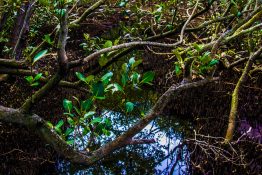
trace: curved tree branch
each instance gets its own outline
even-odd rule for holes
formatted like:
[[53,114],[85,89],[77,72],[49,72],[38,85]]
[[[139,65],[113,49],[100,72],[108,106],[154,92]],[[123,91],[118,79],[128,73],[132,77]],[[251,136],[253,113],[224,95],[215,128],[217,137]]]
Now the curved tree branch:
[[250,56],[242,74],[234,90],[232,95],[231,106],[229,117],[228,126],[225,138],[225,143],[229,143],[233,138],[234,131],[236,123],[235,121],[236,119],[238,108],[239,95],[239,91],[241,87],[246,81],[248,77],[248,74],[252,67],[253,62],[262,52],[262,46],[261,48],[257,50],[254,54]]

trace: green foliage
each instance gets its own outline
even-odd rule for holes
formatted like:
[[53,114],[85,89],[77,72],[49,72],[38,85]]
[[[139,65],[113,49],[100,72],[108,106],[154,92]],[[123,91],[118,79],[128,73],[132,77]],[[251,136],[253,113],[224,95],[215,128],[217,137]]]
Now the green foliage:
[[37,53],[33,59],[32,64],[33,65],[47,54],[48,50],[49,49],[44,49],[46,50],[43,50]]
[[90,89],[90,93],[87,99],[83,100],[79,100],[78,98],[73,96],[73,101],[66,99],[63,100],[64,115],[66,120],[62,119],[54,126],[50,123],[48,123],[48,126],[55,129],[56,132],[69,144],[74,144],[77,140],[83,141],[82,137],[89,137],[96,138],[102,136],[110,136],[111,134],[110,130],[111,126],[111,122],[109,118],[103,116],[103,112],[97,112],[97,104],[104,100],[108,97],[108,93],[114,95],[118,93],[117,95],[122,95],[122,102],[125,106],[124,111],[127,113],[131,113],[135,107],[134,103],[127,100],[124,95],[125,93],[125,89],[129,87],[133,87],[136,89],[141,89],[140,86],[147,84],[151,85],[154,78],[154,72],[150,71],[143,74],[138,73],[137,68],[139,64],[141,64],[142,60],[137,60],[133,57],[131,57],[128,62],[123,64],[120,75],[126,78],[121,78],[120,83],[121,81],[122,86],[117,82],[111,82],[114,77],[114,73],[110,71],[101,76],[101,78],[90,75],[86,77],[85,75],[79,72],[76,72],[76,76],[83,84],[85,86]]
[[134,108],[134,104],[131,102],[126,102],[125,106],[126,108],[126,112],[132,112]]
[[30,76],[25,76],[26,81],[28,82],[31,87],[35,87],[39,85],[40,84],[38,80],[42,77],[42,73],[39,73],[34,76],[36,77]]

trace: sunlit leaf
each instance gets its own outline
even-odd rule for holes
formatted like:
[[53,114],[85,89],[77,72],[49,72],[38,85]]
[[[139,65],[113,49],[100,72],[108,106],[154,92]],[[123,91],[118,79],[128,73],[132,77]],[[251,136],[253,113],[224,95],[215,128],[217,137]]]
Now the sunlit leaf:
[[33,60],[33,63],[31,64],[33,64],[39,60],[47,54],[48,50],[46,49],[47,50],[43,50],[36,54]]
[[100,58],[98,60],[100,66],[102,67],[106,65],[108,61],[107,57],[103,54],[102,54]]
[[26,76],[25,79],[28,80],[26,81],[30,83],[28,84],[32,84],[34,80],[33,76]]
[[86,82],[86,78],[83,74],[79,72],[75,72],[75,73],[79,80]]
[[94,118],[91,122],[91,124],[100,123],[102,120],[102,118],[96,117],[98,118]]
[[39,73],[35,76],[34,81],[35,81],[39,80],[42,76],[42,73]]
[[89,118],[89,117],[94,115],[96,112],[94,111],[90,111],[84,115],[84,118]]
[[113,45],[112,41],[108,40],[108,42],[107,40],[103,46],[103,48],[106,48],[114,46]]

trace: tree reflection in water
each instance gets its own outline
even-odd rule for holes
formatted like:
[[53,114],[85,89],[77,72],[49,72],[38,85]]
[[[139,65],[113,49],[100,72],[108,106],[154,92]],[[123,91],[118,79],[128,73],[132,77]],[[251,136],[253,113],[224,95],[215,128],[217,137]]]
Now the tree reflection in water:
[[[186,145],[182,141],[183,135],[181,131],[176,131],[172,125],[175,124],[175,127],[179,127],[180,123],[169,120],[164,117],[162,117],[152,122],[134,137],[137,139],[154,139],[157,143],[138,145],[131,145],[116,151],[110,156],[105,158],[91,167],[82,167],[73,165],[63,160],[57,163],[57,169],[59,173],[76,174],[76,175],[87,174],[174,174],[172,175],[185,174],[188,172],[188,163],[189,156]],[[96,142],[97,145],[93,145],[94,147],[99,146],[114,139],[132,125],[139,119],[136,115],[128,116],[121,113],[108,110],[103,112],[103,116],[111,119],[112,123],[112,131],[110,137],[101,137]],[[82,142],[78,139],[78,149],[83,150]],[[88,136],[84,139],[87,140]]]

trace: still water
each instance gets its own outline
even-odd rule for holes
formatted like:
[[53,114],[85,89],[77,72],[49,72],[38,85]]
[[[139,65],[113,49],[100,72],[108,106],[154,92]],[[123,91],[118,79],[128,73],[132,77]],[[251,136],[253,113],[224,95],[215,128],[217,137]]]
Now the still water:
[[[82,167],[71,165],[70,163],[63,160],[57,162],[57,171],[62,174],[73,174],[77,175],[88,174],[121,174],[125,175],[132,174],[154,174],[161,175],[170,174],[174,175],[185,174],[188,168],[187,163],[189,156],[186,146],[182,146],[181,143],[183,139],[183,135],[181,131],[177,131],[176,129],[180,124],[178,121],[174,123],[174,116],[164,117],[163,116],[153,121],[133,138],[140,139],[154,139],[157,143],[138,145],[131,145],[116,151],[111,155],[95,165],[91,167]],[[133,125],[140,118],[135,116],[128,116],[119,112],[107,110],[103,112],[103,116],[109,118],[112,122],[111,136],[102,138],[99,139],[101,145],[115,138],[129,127]],[[77,142],[79,147],[77,148],[81,149],[81,142]]]

